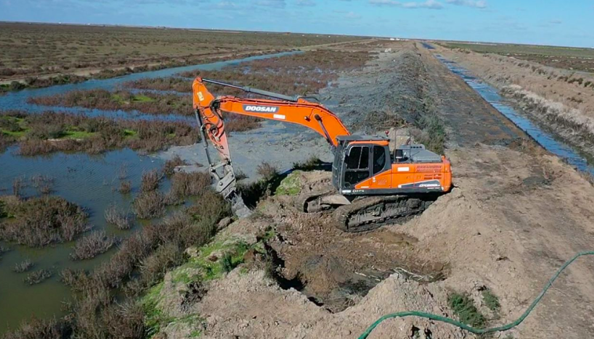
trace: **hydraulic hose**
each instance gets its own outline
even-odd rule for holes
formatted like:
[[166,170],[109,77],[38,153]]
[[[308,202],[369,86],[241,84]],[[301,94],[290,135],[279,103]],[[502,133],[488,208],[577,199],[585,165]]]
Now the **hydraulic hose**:
[[518,319],[511,323],[504,325],[486,329],[475,328],[450,318],[420,311],[407,311],[388,314],[381,317],[365,330],[359,337],[359,339],[366,339],[378,325],[385,320],[392,318],[401,318],[413,316],[429,319],[450,324],[456,326],[474,334],[484,334],[505,331],[509,330],[517,326],[523,322],[538,304],[555,281],[563,271],[577,259],[582,256],[594,255],[594,251],[579,252],[572,258],[564,263],[547,283],[544,288],[528,308]]

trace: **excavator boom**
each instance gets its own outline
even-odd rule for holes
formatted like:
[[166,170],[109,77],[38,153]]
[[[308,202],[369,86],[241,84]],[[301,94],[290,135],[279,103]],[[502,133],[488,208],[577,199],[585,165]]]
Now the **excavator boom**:
[[[199,125],[205,140],[210,140],[219,155],[220,162],[214,162],[209,153],[207,143],[205,145],[211,173],[217,181],[217,189],[226,198],[231,200],[238,199],[235,186],[235,176],[232,165],[225,124],[221,112],[226,112],[266,119],[287,122],[302,125],[315,131],[323,137],[335,148],[338,144],[338,137],[351,135],[337,116],[320,104],[308,101],[300,97],[293,97],[267,91],[234,85],[198,77],[193,81],[193,105]],[[274,99],[258,99],[238,98],[231,96],[225,96],[217,98],[206,88],[206,83],[239,89],[246,92],[268,97]]]

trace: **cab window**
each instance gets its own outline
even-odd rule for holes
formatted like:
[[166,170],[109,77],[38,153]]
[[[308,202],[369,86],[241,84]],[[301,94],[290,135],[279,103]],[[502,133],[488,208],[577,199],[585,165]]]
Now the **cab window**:
[[378,146],[374,146],[373,149],[373,175],[374,175],[380,172],[385,168],[386,160],[386,152],[385,147]]
[[345,172],[344,183],[347,188],[353,187],[356,184],[370,177],[370,166],[369,162],[370,156],[370,148],[367,146],[353,146],[348,154],[345,158],[346,167]]

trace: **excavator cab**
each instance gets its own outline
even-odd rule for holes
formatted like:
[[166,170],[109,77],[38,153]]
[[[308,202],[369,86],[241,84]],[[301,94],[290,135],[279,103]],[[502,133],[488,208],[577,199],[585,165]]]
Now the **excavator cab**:
[[351,135],[337,137],[339,143],[335,150],[335,158],[333,164],[333,184],[340,193],[346,196],[406,194],[448,192],[451,187],[451,173],[449,160],[425,149],[424,145],[404,145],[397,147],[394,151],[390,151],[389,139],[384,137],[364,137]]

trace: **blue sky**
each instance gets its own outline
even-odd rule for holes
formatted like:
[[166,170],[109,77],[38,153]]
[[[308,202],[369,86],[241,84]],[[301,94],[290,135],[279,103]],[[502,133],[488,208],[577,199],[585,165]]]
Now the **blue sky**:
[[417,38],[504,42],[594,47],[594,0],[377,0],[147,0],[0,0],[0,21],[24,21],[161,26],[177,27],[255,30],[390,36]]

